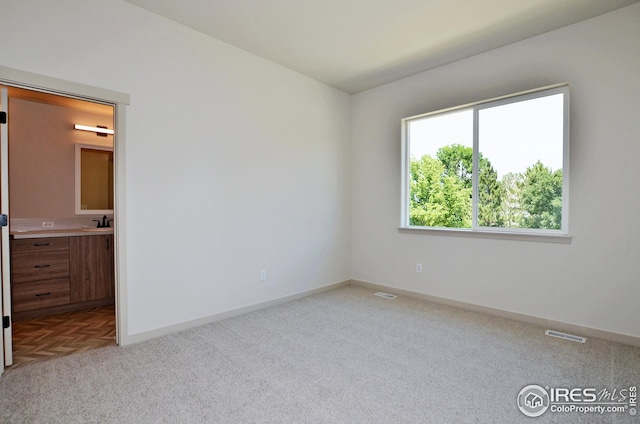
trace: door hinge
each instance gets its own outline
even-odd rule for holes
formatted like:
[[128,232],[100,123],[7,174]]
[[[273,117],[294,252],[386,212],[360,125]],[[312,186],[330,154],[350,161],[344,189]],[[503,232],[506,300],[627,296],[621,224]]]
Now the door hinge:
[[8,218],[7,214],[0,214],[0,227],[4,227],[8,225]]
[[0,124],[6,124],[7,122],[7,113],[3,111],[4,112],[0,112]]
[[9,328],[11,325],[11,320],[10,316],[4,316],[3,319],[3,329]]

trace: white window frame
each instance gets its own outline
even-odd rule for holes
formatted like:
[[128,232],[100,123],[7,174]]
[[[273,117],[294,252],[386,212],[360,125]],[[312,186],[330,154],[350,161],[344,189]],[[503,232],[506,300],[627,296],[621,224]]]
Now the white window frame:
[[[402,133],[402,155],[401,220],[399,231],[406,233],[424,233],[428,234],[522,240],[567,243],[572,242],[569,233],[569,156],[569,87],[567,83],[562,83],[507,95],[405,118],[401,119]],[[479,163],[478,146],[479,140],[478,127],[478,112],[483,109],[549,96],[563,93],[564,104],[563,149],[562,217],[561,229],[504,228],[500,227],[477,227],[478,199],[478,167]],[[473,110],[473,185],[472,208],[472,228],[423,227],[410,225],[409,215],[410,167],[410,151],[408,125],[411,121],[431,116],[463,110]]]

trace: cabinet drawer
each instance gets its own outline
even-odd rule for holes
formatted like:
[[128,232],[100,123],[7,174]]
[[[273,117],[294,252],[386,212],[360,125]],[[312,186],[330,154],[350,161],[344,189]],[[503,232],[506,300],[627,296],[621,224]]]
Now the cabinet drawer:
[[48,238],[21,239],[11,240],[11,250],[12,254],[32,253],[41,252],[63,250],[69,251],[69,244],[68,237],[52,237]]
[[51,252],[43,252],[35,254],[12,254],[12,282],[17,284],[22,283],[47,279],[69,277],[69,251],[55,251]]
[[12,287],[13,309],[14,312],[22,312],[68,304],[70,303],[70,285],[68,277],[60,279],[54,279],[41,282],[33,282],[21,284]]

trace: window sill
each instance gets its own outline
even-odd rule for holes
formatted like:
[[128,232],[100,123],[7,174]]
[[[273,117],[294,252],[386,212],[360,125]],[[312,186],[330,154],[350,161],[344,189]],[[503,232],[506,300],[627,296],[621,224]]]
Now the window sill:
[[506,240],[527,241],[553,243],[570,244],[572,240],[572,236],[564,234],[548,234],[518,233],[495,231],[489,231],[465,229],[436,228],[416,227],[399,227],[398,231],[402,234],[417,234],[443,236],[465,237]]

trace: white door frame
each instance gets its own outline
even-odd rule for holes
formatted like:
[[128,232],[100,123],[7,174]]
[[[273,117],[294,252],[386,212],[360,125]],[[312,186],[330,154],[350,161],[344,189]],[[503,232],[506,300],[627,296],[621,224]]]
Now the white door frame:
[[[126,192],[125,187],[124,168],[118,164],[125,164],[125,117],[126,107],[129,103],[129,95],[114,91],[40,75],[7,67],[0,66],[0,85],[10,86],[48,93],[56,95],[109,104],[114,106],[114,127],[115,131],[114,140],[114,174],[115,178],[114,195],[115,199],[114,214],[118,219],[114,229],[115,241],[115,250],[114,254],[115,270],[116,334],[116,343],[121,345],[126,344],[128,323],[127,312],[126,255],[124,237],[126,229],[124,200]],[[4,354],[0,366],[0,375],[4,369]],[[0,350],[4,350],[4,343]]]
[[[0,291],[0,311],[3,317],[6,316],[12,319],[10,291],[10,284],[9,229],[8,225],[0,228],[0,252],[1,256]],[[2,124],[0,131],[0,206],[1,204],[0,213],[9,215],[8,198],[8,124]],[[0,364],[4,365],[8,366],[13,364],[12,346],[12,328],[10,325],[7,329],[3,328],[0,332]],[[8,112],[8,89],[4,86],[0,86],[0,109],[4,112]],[[0,370],[0,376],[4,370],[4,366]]]

